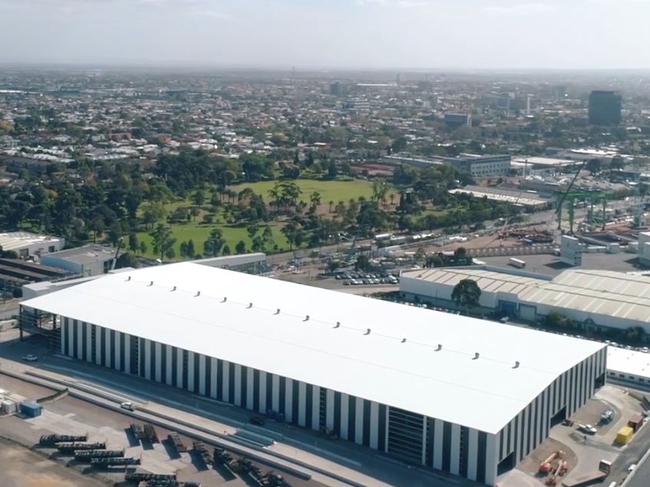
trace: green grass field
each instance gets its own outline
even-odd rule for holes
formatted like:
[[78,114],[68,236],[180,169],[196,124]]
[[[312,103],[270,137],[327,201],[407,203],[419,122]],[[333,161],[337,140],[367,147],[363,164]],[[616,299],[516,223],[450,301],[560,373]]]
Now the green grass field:
[[[210,225],[200,225],[197,223],[189,223],[185,224],[177,224],[171,225],[173,233],[176,239],[175,247],[176,259],[181,261],[180,250],[180,242],[193,240],[196,252],[203,255],[203,245],[213,228],[218,227],[222,230],[225,239],[233,254],[235,253],[235,246],[241,239],[246,243],[247,249],[250,253],[252,244],[245,227],[233,227],[225,225],[214,224]],[[279,225],[271,223],[271,226],[276,245],[281,249],[288,250],[289,246],[287,240],[281,232]],[[147,246],[147,257],[160,257],[153,254],[151,238],[148,232],[140,232],[138,235],[139,240],[145,242]]]
[[[195,222],[191,222],[171,225],[172,231],[176,239],[175,247],[176,259],[180,261],[180,243],[186,241],[193,240],[196,253],[203,254],[203,245],[213,228],[218,227],[223,231],[224,237],[233,254],[237,243],[242,239],[245,243],[249,252],[252,244],[245,227],[235,227],[224,224],[220,212],[215,223],[203,225],[197,223],[206,211],[202,210]],[[321,196],[321,204],[324,208],[332,200],[335,205],[340,201],[347,202],[351,199],[356,199],[362,196],[369,199],[372,195],[372,183],[360,180],[342,181],[294,180],[302,191],[301,200],[308,203],[312,192],[318,192]],[[228,187],[237,193],[247,187],[263,196],[268,205],[271,199],[268,193],[275,185],[276,181],[249,183]],[[270,222],[274,238],[279,251],[289,251],[289,244],[280,230],[280,225],[274,222]],[[146,242],[147,250],[146,257],[160,257],[153,254],[151,239],[149,232],[138,232],[138,240]],[[169,215],[177,208],[183,206],[192,207],[191,200],[179,200],[164,204]]]
[[[299,179],[294,181],[300,188],[302,192],[301,200],[308,203],[311,193],[318,192],[321,196],[321,200],[322,204],[327,204],[332,201],[336,204],[340,201],[346,202],[352,198],[356,199],[361,196],[369,199],[372,195],[372,182],[358,180],[348,181],[335,181],[301,180]],[[261,194],[267,203],[271,200],[268,193],[275,185],[277,181],[266,181],[262,182],[241,184],[229,188],[238,192],[246,188],[251,188],[256,194]]]

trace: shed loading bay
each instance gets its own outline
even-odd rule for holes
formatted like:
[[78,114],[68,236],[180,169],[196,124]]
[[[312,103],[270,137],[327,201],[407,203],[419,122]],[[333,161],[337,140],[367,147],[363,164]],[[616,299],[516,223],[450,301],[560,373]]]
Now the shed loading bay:
[[388,454],[404,461],[494,485],[498,474],[513,467],[548,436],[549,429],[580,408],[605,381],[606,348],[600,344],[411,307],[189,263],[180,263],[110,275],[24,302],[21,309],[21,327],[47,329],[62,354],[217,399],[262,414],[269,414],[306,428],[331,431],[339,437]]

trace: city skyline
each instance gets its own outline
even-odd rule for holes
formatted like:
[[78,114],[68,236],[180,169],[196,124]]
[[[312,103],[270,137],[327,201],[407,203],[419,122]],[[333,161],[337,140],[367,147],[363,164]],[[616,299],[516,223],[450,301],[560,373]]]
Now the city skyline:
[[650,69],[650,56],[637,49],[650,40],[643,23],[650,13],[650,2],[643,0],[576,0],[568,5],[558,0],[542,0],[522,3],[511,0],[470,0],[461,4],[447,0],[336,0],[331,2],[286,0],[271,1],[245,0],[236,3],[213,0],[34,0],[28,1],[0,0],[0,42],[11,47],[0,54],[0,63],[39,64],[93,64],[277,68],[384,69]]

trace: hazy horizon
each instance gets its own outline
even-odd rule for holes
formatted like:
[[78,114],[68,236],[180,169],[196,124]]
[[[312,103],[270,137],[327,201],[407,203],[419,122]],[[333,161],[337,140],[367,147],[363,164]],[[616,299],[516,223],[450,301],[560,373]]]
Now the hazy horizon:
[[642,47],[650,43],[650,31],[645,25],[650,15],[650,0],[540,0],[531,2],[511,0],[241,0],[235,2],[214,0],[0,0],[0,40],[6,48],[0,51],[0,64],[37,65],[86,65],[134,67],[251,69],[374,70],[400,69],[407,71],[446,69],[465,71],[605,71],[619,69],[629,71],[650,69],[650,54]]

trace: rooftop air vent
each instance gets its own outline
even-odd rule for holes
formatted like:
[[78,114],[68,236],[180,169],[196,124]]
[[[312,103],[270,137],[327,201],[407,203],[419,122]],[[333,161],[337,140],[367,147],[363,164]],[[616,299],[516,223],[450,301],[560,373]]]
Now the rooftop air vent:
[[195,295],[195,297],[199,297],[201,293],[200,291],[197,291]]
[[519,361],[515,361],[514,369],[519,368],[520,364],[520,362]]
[[281,308],[277,308],[274,314],[277,315],[279,315],[281,310],[279,309]]
[[371,329],[369,328],[368,328],[364,331],[364,335],[369,335],[371,333]]
[[224,296],[221,302],[221,303],[225,303],[227,301],[227,297]]
[[131,276],[128,276],[126,280],[127,281],[131,281]]
[[476,352],[473,358],[473,360],[477,360],[479,358],[480,354],[477,352]]
[[436,347],[435,351],[439,351],[442,350],[442,344],[438,344],[437,349]]
[[155,281],[150,281],[151,282],[147,285],[150,286],[148,287],[153,286],[154,282]]
[[400,343],[404,343],[408,340],[406,338],[402,338]]
[[249,309],[253,307],[253,303],[251,302],[250,301],[247,307],[247,309]]
[[340,322],[336,322],[336,323],[333,328],[338,328],[342,325],[341,324]]
[[303,321],[309,321],[310,317],[309,315],[306,315]]
[[171,290],[172,292],[177,290],[177,286],[173,286]]

